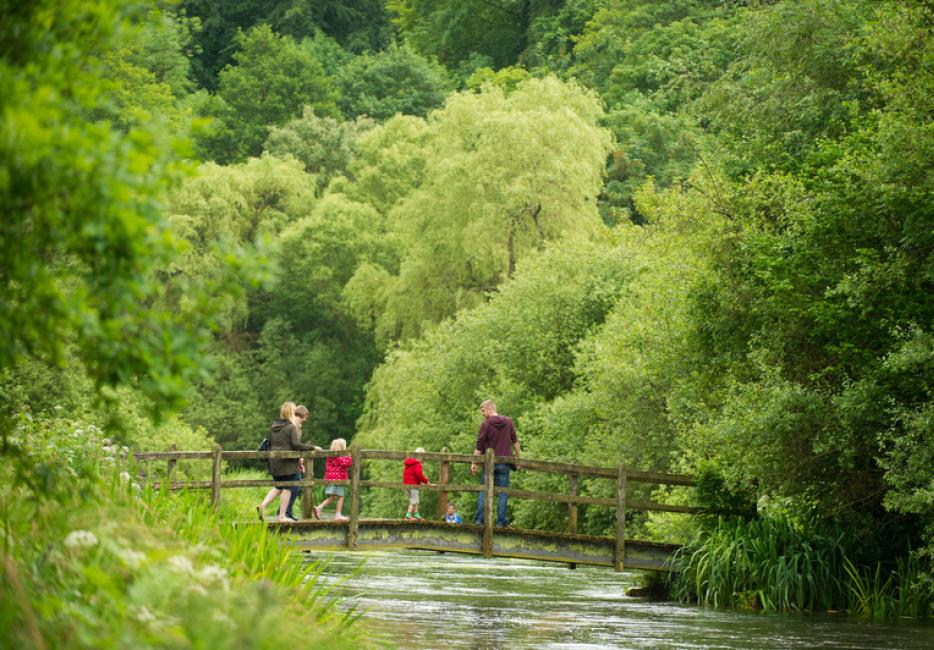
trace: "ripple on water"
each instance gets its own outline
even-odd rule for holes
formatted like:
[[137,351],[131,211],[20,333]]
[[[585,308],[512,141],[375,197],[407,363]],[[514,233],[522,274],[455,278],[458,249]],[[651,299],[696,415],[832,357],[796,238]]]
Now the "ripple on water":
[[581,567],[571,572],[564,565],[515,560],[487,560],[471,556],[425,552],[334,554],[321,580],[346,599],[341,606],[368,612],[366,618],[377,622],[400,648],[469,648],[479,650],[506,648],[594,649],[599,648],[679,649],[832,648],[841,649],[898,648],[906,650],[934,649],[934,624],[896,625],[858,622],[841,617],[825,616],[767,615],[744,612],[711,610],[663,602],[650,602],[625,596],[626,590],[638,582],[638,576],[597,567]]

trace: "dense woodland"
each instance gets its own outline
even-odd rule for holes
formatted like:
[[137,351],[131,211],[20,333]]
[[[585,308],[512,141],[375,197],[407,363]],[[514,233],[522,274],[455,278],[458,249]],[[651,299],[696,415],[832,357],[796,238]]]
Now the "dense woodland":
[[[303,435],[322,445],[340,436],[369,448],[472,451],[484,398],[516,421],[525,454],[536,458],[689,473],[701,478],[697,495],[671,494],[756,525],[779,520],[801,533],[840,534],[853,563],[890,572],[911,553],[913,593],[934,602],[934,10],[928,2],[838,0],[187,0],[162,3],[43,1],[4,4],[0,33],[0,248],[0,397],[3,449],[28,483],[42,466],[23,450],[23,422],[90,421],[132,448],[255,448],[283,400],[307,404],[313,414]],[[548,504],[512,503],[516,525],[561,528],[565,510]],[[691,535],[684,521],[662,517],[632,522],[647,536]],[[582,531],[600,535],[614,526],[610,510],[582,508]],[[363,512],[401,515],[396,494],[373,494]],[[513,482],[537,490],[549,478],[518,472]]]

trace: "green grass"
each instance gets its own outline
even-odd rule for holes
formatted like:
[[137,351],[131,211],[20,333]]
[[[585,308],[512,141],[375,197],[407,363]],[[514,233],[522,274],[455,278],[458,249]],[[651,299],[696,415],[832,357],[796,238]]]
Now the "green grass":
[[282,648],[299,643],[316,648],[351,648],[371,646],[355,613],[342,612],[320,578],[327,569],[324,562],[303,563],[286,538],[259,525],[231,525],[245,517],[230,508],[214,513],[207,492],[162,493],[136,485],[131,477],[134,471],[103,450],[98,431],[61,422],[41,423],[23,422],[13,441],[18,460],[11,453],[0,467],[0,515],[3,531],[3,578],[0,582],[0,638],[11,647],[100,648]]

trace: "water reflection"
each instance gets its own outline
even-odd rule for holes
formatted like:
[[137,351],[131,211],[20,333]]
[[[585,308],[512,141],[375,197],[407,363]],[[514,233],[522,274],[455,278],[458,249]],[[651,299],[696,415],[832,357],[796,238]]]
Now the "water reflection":
[[[345,605],[368,611],[367,617],[401,648],[467,648],[478,650],[513,648],[590,649],[600,648],[705,649],[803,648],[931,650],[934,646],[934,625],[910,621],[902,623],[870,623],[838,616],[772,615],[703,609],[670,603],[649,602],[625,596],[625,590],[639,581],[635,574],[617,574],[605,568],[581,567],[572,572],[562,565],[516,560],[486,560],[469,556],[421,552],[334,554],[325,580],[338,583],[334,589],[346,598]],[[363,558],[366,566],[353,574]]]

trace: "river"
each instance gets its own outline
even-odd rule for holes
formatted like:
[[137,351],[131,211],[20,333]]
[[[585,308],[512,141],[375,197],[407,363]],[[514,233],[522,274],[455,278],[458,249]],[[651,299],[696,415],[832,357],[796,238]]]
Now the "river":
[[[934,623],[913,621],[873,622],[836,615],[766,614],[708,609],[665,602],[653,602],[624,595],[627,589],[640,583],[638,573],[617,573],[602,567],[579,567],[573,571],[559,564],[411,551],[407,552],[328,554],[330,564],[323,579],[342,597],[341,607],[363,610],[372,627],[385,632],[387,640],[402,649],[455,649],[490,650],[502,648],[593,649],[613,648],[702,649],[804,648],[934,650]],[[309,554],[309,560],[326,556]]]

